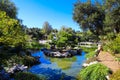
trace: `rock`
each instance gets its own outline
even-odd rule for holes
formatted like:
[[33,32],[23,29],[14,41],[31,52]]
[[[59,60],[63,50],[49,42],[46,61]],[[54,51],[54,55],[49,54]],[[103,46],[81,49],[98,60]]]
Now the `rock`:
[[90,66],[90,65],[98,63],[98,61],[95,61],[91,62],[89,64],[85,63],[81,66],[85,67]]
[[110,80],[110,78],[108,74],[106,77],[107,80]]
[[8,73],[13,73],[21,71],[25,71],[28,67],[23,65],[18,64],[16,65],[15,65],[7,70]]

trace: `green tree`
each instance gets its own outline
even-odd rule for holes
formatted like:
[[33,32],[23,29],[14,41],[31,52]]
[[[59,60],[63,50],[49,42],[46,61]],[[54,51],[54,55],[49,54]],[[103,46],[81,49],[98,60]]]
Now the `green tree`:
[[46,21],[47,22],[44,22],[43,26],[42,30],[43,28],[43,33],[48,35],[52,30],[52,26]]
[[88,29],[92,32],[97,35],[103,34],[103,24],[104,18],[105,16],[103,8],[102,10],[102,5],[101,4],[97,2],[93,4],[92,4],[90,0],[86,1],[88,2],[84,2],[84,3],[79,1],[75,3],[74,7],[73,18],[80,26],[83,30],[88,30]]
[[13,46],[11,47],[19,46],[23,46],[25,43],[25,35],[23,31],[22,32],[22,28],[19,23],[18,20],[10,18],[10,17],[6,15],[6,12],[2,11],[0,11],[0,20],[1,18],[0,23],[0,43],[5,45],[8,46]]
[[8,16],[12,18],[16,18],[17,13],[17,9],[14,3],[9,0],[0,0],[0,9],[1,11],[5,11],[7,15]]
[[39,40],[43,38],[43,34],[41,29],[37,28],[26,28],[26,33],[32,37],[30,38],[36,39],[34,40]]
[[104,6],[106,15],[105,16],[105,22],[104,20],[105,27],[105,31],[108,33],[114,32],[115,33],[119,33],[120,31],[120,0],[105,0]]
[[64,25],[58,33],[57,36],[57,42],[56,43],[58,47],[65,47],[66,49],[67,46],[74,47],[77,43],[78,40],[76,39],[79,37],[76,37],[74,29],[73,31],[72,28],[66,28]]

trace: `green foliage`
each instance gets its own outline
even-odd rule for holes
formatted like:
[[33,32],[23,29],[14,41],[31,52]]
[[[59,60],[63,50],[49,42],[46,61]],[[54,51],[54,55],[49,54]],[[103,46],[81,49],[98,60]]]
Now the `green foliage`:
[[32,39],[39,40],[43,38],[43,34],[41,29],[37,28],[26,28],[26,33],[31,36]]
[[104,49],[105,50],[109,51],[113,53],[120,53],[120,34],[118,34],[116,38],[114,40],[110,41],[105,44]]
[[86,58],[89,58],[87,59],[92,58],[95,56],[96,52],[95,51],[91,51],[93,52],[90,52],[86,54]]
[[120,70],[118,70],[110,76],[110,80],[120,80]]
[[[120,15],[119,17],[120,11],[120,1],[118,0],[103,0],[101,1],[97,0],[93,3],[92,4],[91,0],[86,0],[88,1],[83,2],[79,0],[75,3],[74,7],[73,18],[80,26],[84,31],[90,30],[93,33],[98,36],[98,35],[106,37],[106,39],[111,40],[115,38],[114,34],[115,35],[118,34],[120,31]],[[85,40],[85,38],[81,38],[84,40]]]
[[30,56],[23,56],[23,64],[29,66],[35,65],[37,62],[38,61],[34,58]]
[[105,66],[99,63],[95,64],[94,64],[82,69],[79,74],[78,77],[79,75],[78,79],[79,77],[83,80],[106,80],[106,77],[105,76],[109,73],[109,69]]
[[12,67],[13,65],[13,63],[19,64],[23,65],[23,64],[30,67],[31,66],[37,63],[37,60],[34,58],[30,56],[23,56],[13,55],[15,56],[12,56],[8,59],[4,59],[4,61],[2,61],[2,64],[6,66],[7,67]]
[[45,46],[41,44],[36,41],[33,41],[26,44],[26,46],[27,49],[39,49]]
[[64,48],[68,47],[66,46],[73,47],[78,43],[79,39],[75,34],[75,31],[71,29],[73,28],[67,28],[63,26],[59,32],[58,31],[56,43],[57,47],[61,47],[59,48],[66,47]]
[[18,72],[20,73],[16,73],[15,76],[15,80],[46,80],[43,76],[39,76],[28,72]]
[[17,13],[17,9],[14,3],[12,2],[10,1],[12,0],[0,0],[0,11],[5,11],[7,15],[8,16],[12,18],[16,18]]
[[6,16],[6,12],[0,11],[0,20],[1,18],[0,23],[0,43],[4,44],[4,45],[13,47],[20,46],[24,46],[25,42],[25,36],[24,32],[23,32],[21,27],[18,21],[9,17],[10,16]]
[[97,47],[85,48],[87,47],[81,47],[82,50],[87,53],[85,57],[89,59],[89,58],[93,58],[96,54],[95,50],[96,50]]
[[104,10],[100,7],[103,6],[99,3],[96,3],[92,4],[90,0],[86,1],[88,2],[84,2],[84,3],[79,1],[75,3],[74,8],[73,18],[80,26],[83,30],[88,30],[88,29],[96,35],[99,35],[103,33],[102,30],[103,32],[103,26],[104,16],[105,18]]
[[52,29],[51,25],[46,21],[45,23],[44,21],[43,28],[43,33],[47,35],[50,33],[51,33]]
[[105,30],[107,33],[111,32],[109,33],[116,31],[114,32],[119,33],[120,31],[120,15],[119,17],[120,11],[120,1],[118,0],[106,0],[105,4],[103,6],[105,7],[106,13],[105,19],[104,22],[105,26]]
[[80,47],[84,52],[89,53],[95,51],[95,50],[97,47],[85,48],[87,47]]

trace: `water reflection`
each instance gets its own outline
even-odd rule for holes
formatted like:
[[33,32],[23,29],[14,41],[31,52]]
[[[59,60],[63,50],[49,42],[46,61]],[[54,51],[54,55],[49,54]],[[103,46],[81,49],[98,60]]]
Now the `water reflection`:
[[39,60],[41,63],[50,64],[51,64],[50,60],[47,59],[45,55],[44,55],[42,51],[40,51],[30,54],[34,57],[40,57]]
[[[47,66],[49,65],[44,65],[46,64],[40,66],[40,65],[33,66],[30,70],[30,72],[31,72],[35,74],[41,74],[47,77],[45,78],[48,80],[75,80],[75,77],[69,76],[62,72],[62,70],[58,68],[59,69],[54,69]],[[44,66],[44,67],[43,68],[43,66]]]

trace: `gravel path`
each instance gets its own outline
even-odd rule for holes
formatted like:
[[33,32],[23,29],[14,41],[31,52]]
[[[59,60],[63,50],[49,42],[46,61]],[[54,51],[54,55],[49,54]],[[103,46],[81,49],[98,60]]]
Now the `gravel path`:
[[98,60],[101,61],[99,62],[105,65],[109,68],[114,72],[116,72],[119,68],[120,70],[120,63],[119,65],[118,61],[115,60],[114,55],[113,57],[110,53],[101,51],[98,56]]

